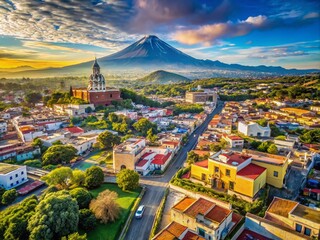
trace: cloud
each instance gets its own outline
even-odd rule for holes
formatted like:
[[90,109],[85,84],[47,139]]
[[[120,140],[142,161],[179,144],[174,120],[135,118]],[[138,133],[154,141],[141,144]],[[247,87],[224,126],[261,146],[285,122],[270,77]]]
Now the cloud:
[[302,18],[307,19],[319,18],[320,16],[320,14],[317,12],[311,12],[307,14]]
[[230,21],[226,23],[220,23],[208,25],[204,25],[197,29],[187,30],[183,30],[179,31],[174,34],[174,39],[185,44],[195,44],[202,43],[205,45],[211,45],[215,40],[226,37],[232,37],[241,36],[246,34],[255,29],[265,28],[268,24],[268,20],[266,16],[261,15],[253,17],[249,17],[245,20],[234,23]]
[[18,0],[6,1],[0,1],[0,35],[6,35],[31,40],[53,42],[67,42],[85,44],[89,44],[104,47],[113,47],[126,42],[131,39],[121,30],[122,26],[126,25],[130,20],[132,13],[132,6],[128,2],[123,0],[113,1],[102,1],[98,0],[86,1],[69,0],[41,1]]
[[30,50],[16,50],[18,49],[13,50],[2,48],[0,48],[0,59],[5,59],[9,58],[14,59],[29,59],[38,58],[39,56],[38,52]]

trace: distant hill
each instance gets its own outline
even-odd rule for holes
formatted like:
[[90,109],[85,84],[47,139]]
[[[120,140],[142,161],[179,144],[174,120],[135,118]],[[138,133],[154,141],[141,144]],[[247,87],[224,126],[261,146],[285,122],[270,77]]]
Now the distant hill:
[[[111,76],[119,73],[123,76],[132,76],[135,74],[135,79],[140,76],[148,72],[155,71],[159,69],[164,69],[167,71],[183,73],[185,75],[192,72],[196,78],[220,76],[223,77],[246,77],[292,75],[301,75],[320,71],[317,69],[307,69],[303,70],[293,69],[287,69],[277,66],[246,66],[238,64],[228,64],[215,60],[208,60],[198,59],[186,54],[163,41],[156,36],[148,35],[120,51],[110,55],[97,59],[101,68],[101,72],[105,75]],[[78,76],[89,75],[91,72],[92,61],[82,63],[65,67],[36,70],[19,71],[14,73],[9,72],[5,73],[0,73],[0,77],[39,77],[62,76]]]
[[181,82],[190,81],[192,80],[181,75],[170,72],[168,72],[163,70],[159,70],[154,72],[153,72],[146,76],[140,79],[137,79],[137,81],[139,81],[149,83],[165,84],[170,83],[174,83]]

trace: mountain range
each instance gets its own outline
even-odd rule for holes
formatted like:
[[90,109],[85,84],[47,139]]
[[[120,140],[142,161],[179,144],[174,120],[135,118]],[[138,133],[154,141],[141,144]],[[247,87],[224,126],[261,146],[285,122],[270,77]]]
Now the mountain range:
[[[320,71],[317,69],[299,70],[295,69],[287,69],[277,66],[245,66],[238,64],[227,64],[219,61],[205,60],[198,59],[186,54],[163,41],[156,36],[152,35],[148,35],[120,51],[105,57],[99,58],[98,60],[101,70],[108,80],[108,75],[118,74],[123,74],[124,78],[130,78],[135,78],[143,76],[147,73],[163,69],[173,72],[182,73],[188,77],[194,78],[197,77],[212,77],[216,76],[237,77],[271,75],[294,75],[305,74]],[[53,68],[37,70],[32,70],[13,72],[0,72],[0,77],[36,77],[71,76],[89,75],[91,71],[92,61],[59,68]]]
[[191,81],[191,79],[190,79],[178,74],[169,72],[163,70],[160,70],[153,72],[142,78],[136,80],[138,81],[147,83],[151,83],[164,84],[171,83],[184,82]]

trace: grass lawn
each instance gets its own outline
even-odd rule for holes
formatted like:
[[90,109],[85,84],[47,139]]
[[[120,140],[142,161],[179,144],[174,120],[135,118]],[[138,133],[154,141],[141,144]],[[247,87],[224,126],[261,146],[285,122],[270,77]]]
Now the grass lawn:
[[88,240],[112,240],[117,238],[130,213],[130,211],[134,203],[140,192],[140,189],[136,191],[132,192],[124,192],[115,184],[103,184],[102,186],[96,189],[90,190],[94,197],[97,197],[99,193],[107,189],[111,191],[114,191],[118,193],[118,198],[116,201],[121,208],[121,215],[119,219],[115,222],[106,224],[98,223],[95,229],[91,231],[87,232]]
[[94,153],[86,159],[89,160],[94,161],[98,163],[101,161],[105,161],[107,165],[112,165],[113,159],[112,161],[112,156],[108,159],[106,160],[107,155],[110,153],[112,154],[112,151],[99,151],[95,153]]

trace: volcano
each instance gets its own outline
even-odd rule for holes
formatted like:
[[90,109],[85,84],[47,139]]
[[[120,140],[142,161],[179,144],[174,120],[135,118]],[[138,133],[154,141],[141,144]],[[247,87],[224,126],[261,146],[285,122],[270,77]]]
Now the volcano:
[[[267,66],[245,66],[238,64],[226,64],[219,61],[205,60],[197,59],[184,53],[168,44],[164,41],[153,35],[148,35],[120,51],[105,57],[98,59],[100,65],[103,73],[113,74],[118,73],[130,75],[132,73],[138,74],[140,71],[142,75],[162,69],[168,71],[179,73],[185,72],[184,75],[190,78],[186,73],[195,72],[199,74],[192,76],[195,78],[221,76],[222,77],[243,77],[281,75],[299,75],[320,71],[317,69],[299,70],[295,69],[286,69],[281,67]],[[87,75],[91,72],[92,61],[86,62],[61,68],[53,68],[47,69],[23,71],[14,73],[0,74],[4,77],[37,77],[81,75]]]

